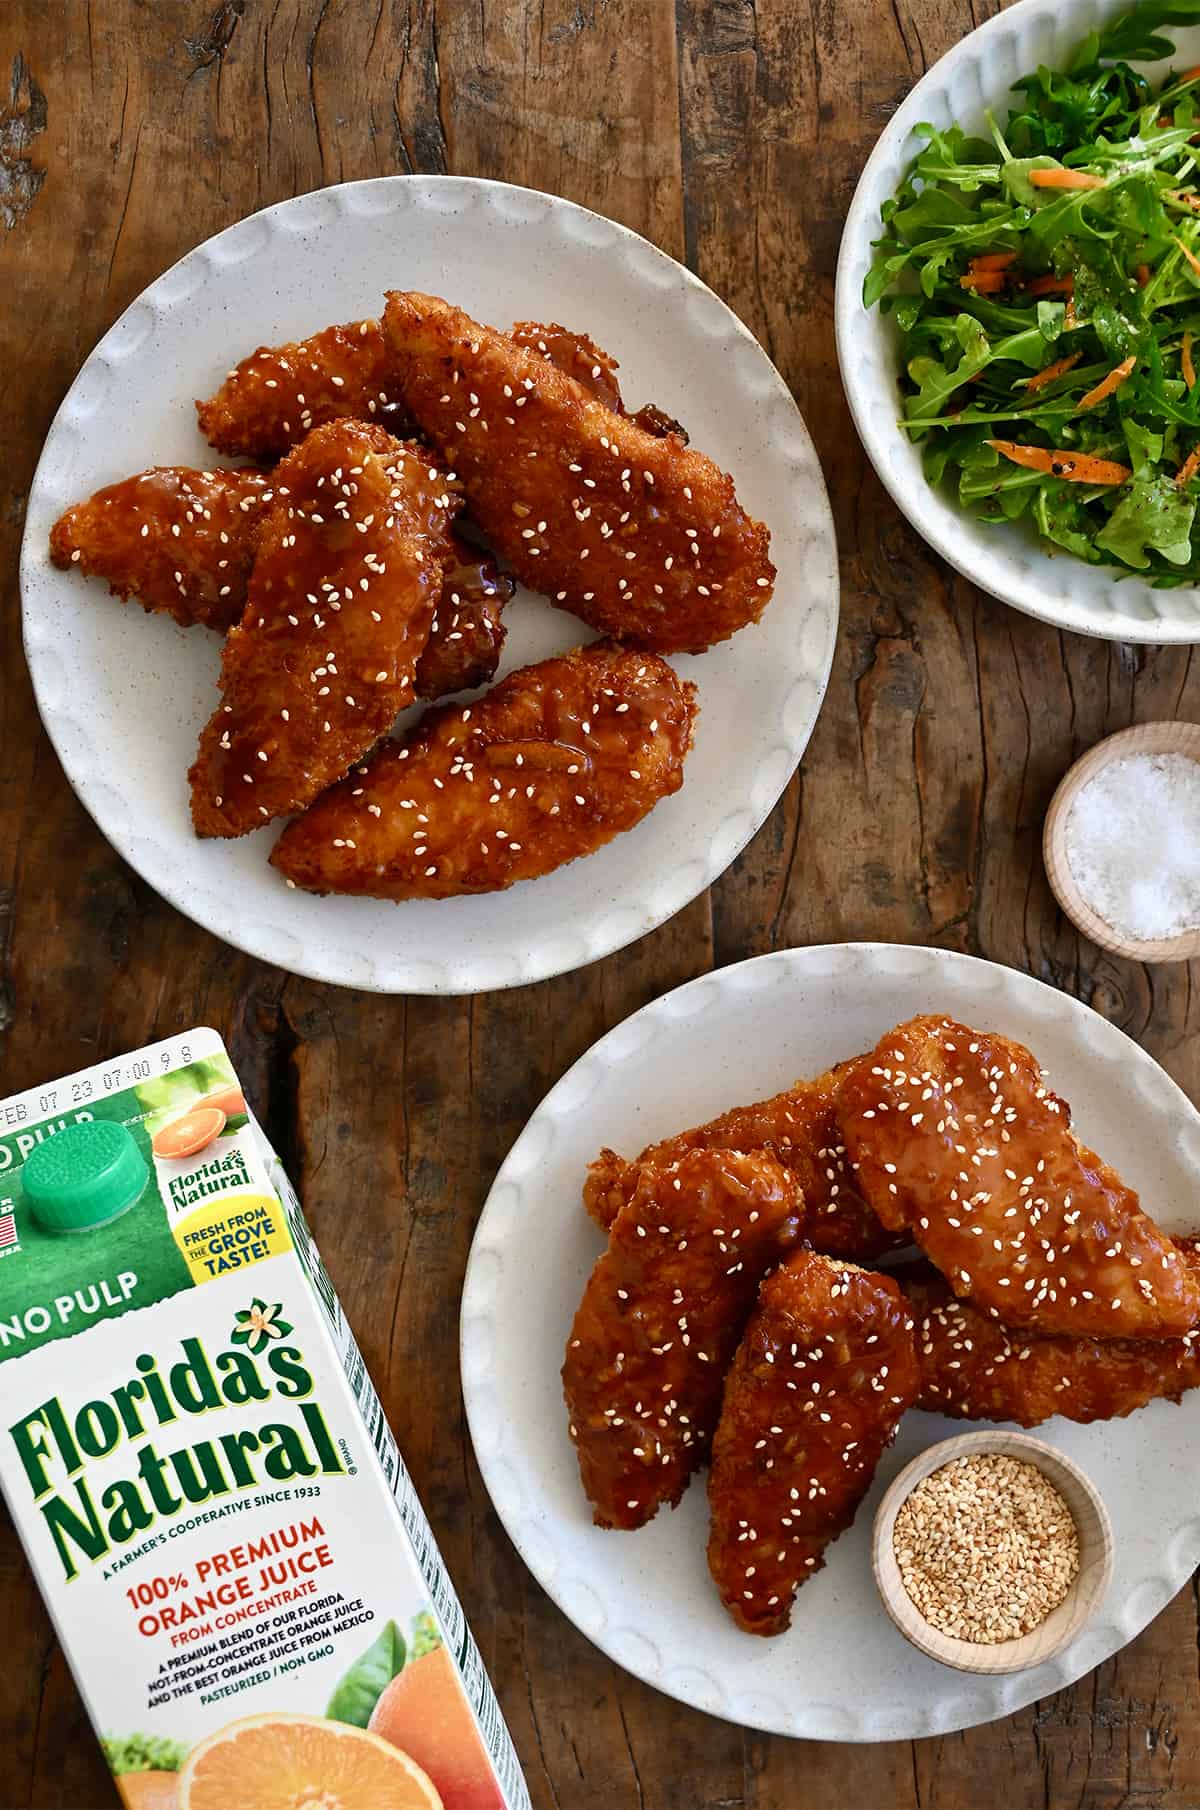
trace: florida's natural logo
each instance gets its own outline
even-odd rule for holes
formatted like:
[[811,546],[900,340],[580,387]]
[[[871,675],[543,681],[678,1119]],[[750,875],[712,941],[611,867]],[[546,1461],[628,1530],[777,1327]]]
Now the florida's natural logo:
[[[210,1358],[199,1338],[185,1337],[178,1348],[182,1356],[165,1368],[152,1353],[138,1356],[133,1377],[71,1411],[53,1396],[10,1426],[9,1433],[68,1580],[77,1576],[81,1560],[94,1562],[140,1538],[158,1519],[262,1485],[344,1473],[345,1467],[318,1402],[311,1399],[315,1383],[298,1346],[283,1342],[293,1329],[281,1316],[282,1304],[255,1301],[237,1317],[229,1348]],[[248,1411],[271,1400],[295,1405],[295,1413],[227,1431],[164,1453],[158,1450],[152,1435],[175,1422],[227,1408]],[[112,1457],[128,1441],[131,1446],[127,1471],[95,1493],[87,1473],[89,1464]]]

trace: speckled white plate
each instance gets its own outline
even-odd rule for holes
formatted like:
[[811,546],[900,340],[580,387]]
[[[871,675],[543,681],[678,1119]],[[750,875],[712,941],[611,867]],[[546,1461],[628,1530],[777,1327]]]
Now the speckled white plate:
[[[833,527],[820,470],[794,399],[763,351],[726,306],[691,273],[639,236],[577,205],[534,191],[463,177],[397,177],[331,187],[256,214],[198,247],[147,289],[92,352],[53,423],[31,492],[21,570],[26,650],[43,719],[74,788],[114,847],[169,901],[227,941],[260,958],[320,979],[391,992],[466,993],[537,980],[608,955],[666,920],[722,873],[765,819],[804,751],[827,681],[837,624],[837,573]],[[47,561],[47,532],[61,509],[100,486],[155,463],[215,463],[196,429],[192,398],[210,393],[232,363],[257,345],[310,333],[327,323],[379,312],[387,286],[440,292],[488,322],[548,318],[587,330],[620,360],[623,391],[633,407],[650,398],[687,424],[694,442],[734,474],[742,501],[770,526],[779,582],[761,622],[706,655],[673,662],[699,686],[700,719],[682,790],[601,852],[505,894],[400,905],[293,893],[266,863],[277,825],[234,842],[197,842],[190,827],[186,778],[200,728],[215,703],[219,639],[116,602],[101,583],[58,572]],[[593,631],[531,594],[520,592],[509,612],[504,670],[593,639]]]
[[[1141,580],[1042,549],[1027,524],[984,526],[958,507],[950,490],[933,490],[922,473],[919,450],[900,429],[899,362],[894,324],[876,308],[864,310],[861,290],[872,260],[871,242],[881,237],[880,205],[893,194],[920,145],[913,128],[922,121],[986,133],[985,110],[989,106],[1004,121],[1011,82],[1042,64],[1061,69],[1091,28],[1129,10],[1131,0],[1020,0],[965,37],[918,82],[884,129],[861,176],[845,223],[837,271],[835,314],[840,370],[856,425],[874,467],[893,499],[925,539],[952,565],[984,589],[1026,613],[1060,627],[1106,639],[1152,643],[1200,641],[1200,590],[1156,590]],[[1176,43],[1176,67],[1200,62],[1200,27],[1163,26],[1163,33]],[[1166,65],[1142,64],[1148,74]]]
[[1200,1116],[1152,1058],[1090,1009],[1017,971],[953,953],[876,943],[788,950],[733,966],[678,988],[608,1033],[566,1074],[535,1113],[501,1169],[477,1228],[462,1303],[462,1371],[468,1419],[484,1478],[505,1527],[539,1582],[585,1635],[638,1677],[703,1710],[770,1731],[829,1740],[905,1739],[953,1731],[1010,1713],[1078,1678],[1133,1638],[1186,1581],[1200,1556],[1200,1390],[1176,1406],[1159,1401],[1125,1420],[1085,1428],[1055,1418],[1037,1432],[1083,1467],[1103,1494],[1115,1528],[1115,1573],[1107,1598],[1079,1640],[1053,1661],[1016,1676],[966,1677],[917,1654],[892,1625],[874,1591],[870,1552],[873,1512],[885,1486],[913,1456],[965,1424],[917,1412],[907,1415],[852,1529],[830,1549],[827,1567],[800,1590],[790,1632],[768,1641],[739,1633],[719,1604],[705,1565],[707,1519],[704,1483],[694,1481],[679,1509],[631,1535],[593,1527],[568,1438],[559,1375],[568,1329],[586,1277],[604,1242],[580,1204],[585,1165],[604,1143],[632,1156],[649,1142],[869,1048],[894,1022],[936,1010],[1028,1042],[1073,1106],[1079,1127],[1142,1193],[1146,1206],[1172,1232],[1200,1228]]

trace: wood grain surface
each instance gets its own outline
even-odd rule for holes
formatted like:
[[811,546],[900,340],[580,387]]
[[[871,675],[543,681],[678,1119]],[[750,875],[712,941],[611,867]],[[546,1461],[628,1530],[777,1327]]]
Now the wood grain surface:
[[[1074,1687],[1011,1718],[955,1737],[856,1749],[762,1737],[680,1707],[626,1676],[580,1637],[530,1580],[491,1513],[470,1451],[457,1378],[457,1301],[473,1227],[497,1165],[541,1095],[598,1035],[657,994],[714,966],[790,944],[861,937],[939,944],[1015,965],[1087,1001],[1131,1033],[1200,1098],[1200,1013],[1189,967],[1137,968],[1100,953],[1056,911],[1040,862],[1041,818],[1070,760],[1104,733],[1142,719],[1200,716],[1200,680],[1189,649],[1137,649],[1060,635],[987,599],[942,565],[898,515],[865,461],[838,386],[832,323],[835,248],[854,182],[879,128],[924,69],[994,8],[987,0],[275,0],[0,0],[0,563],[6,642],[0,681],[0,1092],[5,1093],[201,1021],[217,1024],[297,1184],[489,1664],[540,1810],[1197,1810],[1200,1805],[1200,1604],[1186,1589],[1132,1646]],[[828,700],[802,769],[762,832],[711,893],[631,950],[575,975],[530,989],[459,1001],[379,998],[307,983],[237,955],[170,910],[113,854],[73,796],[40,727],[20,652],[17,558],[26,496],[44,433],[82,358],[139,289],[196,242],[259,207],[333,181],[415,170],[481,174],[550,189],[610,214],[684,259],[729,301],[768,348],[805,410],[830,484],[841,550],[842,630]],[[8,1810],[110,1810],[116,1801],[39,1597],[8,1526],[0,1539],[0,1808]]]

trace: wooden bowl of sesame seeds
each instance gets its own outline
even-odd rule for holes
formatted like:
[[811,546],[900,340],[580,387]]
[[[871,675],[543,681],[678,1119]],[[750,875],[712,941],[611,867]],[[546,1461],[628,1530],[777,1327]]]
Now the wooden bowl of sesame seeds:
[[884,1607],[901,1633],[924,1654],[963,1672],[994,1674],[1023,1671],[1050,1660],[1075,1641],[1105,1597],[1113,1567],[1112,1529],[1104,1503],[1085,1473],[1052,1446],[1021,1433],[997,1430],[955,1436],[931,1446],[897,1476],[878,1507],[873,1536],[873,1569]]

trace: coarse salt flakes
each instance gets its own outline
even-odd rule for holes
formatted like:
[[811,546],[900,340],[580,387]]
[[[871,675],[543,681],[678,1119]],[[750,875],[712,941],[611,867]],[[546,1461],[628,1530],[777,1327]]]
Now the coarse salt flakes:
[[1134,754],[1110,762],[1081,787],[1066,817],[1065,850],[1068,866],[1088,906],[1122,936],[1139,942],[1170,938],[1200,926],[1200,763],[1183,754]]

